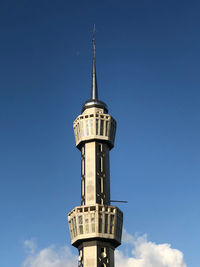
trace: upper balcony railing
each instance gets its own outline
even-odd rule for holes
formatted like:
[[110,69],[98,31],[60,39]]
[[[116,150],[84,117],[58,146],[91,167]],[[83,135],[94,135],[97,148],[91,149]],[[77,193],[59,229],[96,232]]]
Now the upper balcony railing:
[[94,112],[90,114],[86,114],[78,116],[73,125],[75,137],[76,145],[79,149],[81,142],[90,140],[95,139],[107,141],[111,148],[114,146],[114,142],[116,130],[116,122],[110,115],[106,114],[98,113]]

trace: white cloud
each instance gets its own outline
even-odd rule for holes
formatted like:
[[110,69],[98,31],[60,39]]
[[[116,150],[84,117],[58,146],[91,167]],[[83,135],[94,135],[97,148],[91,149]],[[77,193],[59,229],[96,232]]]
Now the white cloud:
[[72,254],[71,250],[68,246],[58,248],[54,246],[51,246],[47,248],[45,248],[39,251],[37,251],[36,245],[34,241],[32,240],[26,240],[24,243],[25,247],[29,250],[27,258],[25,260],[22,265],[24,267],[77,267],[77,258],[76,256]]
[[[131,256],[127,253],[117,249],[115,255],[115,266],[118,267],[178,267],[186,267],[183,257],[183,253],[176,249],[171,248],[171,245],[166,243],[164,244],[156,244],[150,241],[148,241],[146,235],[140,236],[135,237],[131,235],[124,231],[123,236],[123,244],[127,245],[130,250],[131,248]],[[66,246],[58,248],[54,246],[50,246],[39,251],[38,252],[34,240],[27,240],[24,244],[29,251],[27,257],[21,267],[78,267],[78,261],[77,257],[72,253],[70,248]]]
[[186,267],[186,263],[184,261],[182,252],[176,249],[171,248],[171,245],[166,243],[162,244],[156,244],[147,240],[147,236],[146,235],[135,237],[131,235],[124,231],[123,236],[123,240],[125,244],[131,246],[132,251],[131,256],[127,255],[120,251],[116,249],[116,267],[125,267],[123,266],[132,267]]

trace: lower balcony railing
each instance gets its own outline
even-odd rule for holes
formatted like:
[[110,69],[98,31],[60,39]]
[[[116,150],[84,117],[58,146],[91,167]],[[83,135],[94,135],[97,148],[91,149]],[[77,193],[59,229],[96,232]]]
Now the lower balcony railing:
[[89,239],[109,239],[116,246],[121,245],[121,241],[123,218],[123,214],[118,208],[114,206],[102,205],[97,204],[90,206],[81,206],[77,207],[71,211],[68,215],[68,220],[71,237],[72,245],[77,246],[82,240]]

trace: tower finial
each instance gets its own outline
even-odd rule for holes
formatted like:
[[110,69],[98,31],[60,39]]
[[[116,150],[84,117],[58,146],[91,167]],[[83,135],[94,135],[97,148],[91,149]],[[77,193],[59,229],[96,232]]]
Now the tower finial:
[[96,28],[94,23],[93,36],[92,42],[93,46],[93,58],[92,73],[92,82],[91,95],[91,99],[93,100],[98,99],[98,89],[97,84],[96,71],[95,56],[95,38]]

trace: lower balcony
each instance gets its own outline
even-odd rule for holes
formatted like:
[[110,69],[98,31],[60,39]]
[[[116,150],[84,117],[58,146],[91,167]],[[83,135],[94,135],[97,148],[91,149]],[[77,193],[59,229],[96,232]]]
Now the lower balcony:
[[85,240],[100,239],[100,240],[105,239],[109,241],[116,247],[121,244],[121,240],[123,219],[123,214],[118,208],[114,206],[102,205],[97,204],[90,206],[81,206],[77,207],[71,211],[68,215],[68,220],[71,237],[71,242],[73,246],[78,247],[80,243]]

